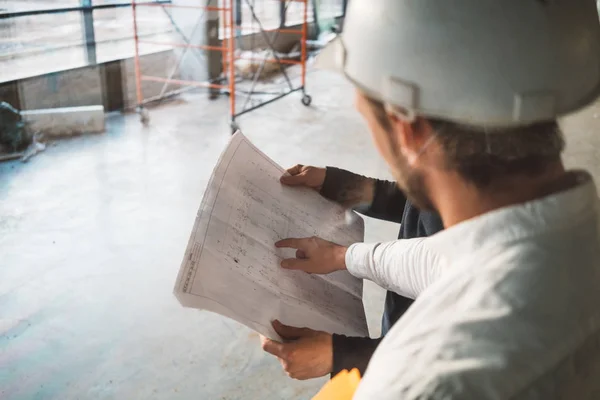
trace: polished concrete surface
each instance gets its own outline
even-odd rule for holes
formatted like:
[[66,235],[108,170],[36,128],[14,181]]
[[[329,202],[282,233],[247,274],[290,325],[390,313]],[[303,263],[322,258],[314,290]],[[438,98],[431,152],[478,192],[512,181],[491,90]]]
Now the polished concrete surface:
[[[144,129],[136,115],[108,117],[108,133],[60,142],[26,163],[0,163],[0,399],[309,399],[323,381],[299,382],[287,378],[274,358],[263,353],[256,335],[239,324],[208,312],[181,308],[172,294],[172,288],[204,189],[212,169],[231,132],[226,122],[227,98],[210,103],[204,95],[184,101],[177,101],[150,111],[150,126]],[[371,175],[386,176],[386,166],[377,158],[361,120],[352,112],[350,90],[340,79],[329,85],[330,78],[312,74],[314,107],[304,108],[297,93],[240,119],[240,124],[253,142],[283,166],[301,163],[341,165]],[[369,296],[369,307],[375,328],[378,323],[381,296]],[[394,238],[398,228],[391,224],[376,232],[382,238]]]
[[[226,121],[227,99],[208,102],[203,95],[173,102],[152,110],[150,125],[143,128],[136,115],[110,116],[107,133],[60,142],[25,164],[18,162],[0,164],[0,399],[307,399],[322,385],[323,380],[300,382],[288,379],[275,359],[261,352],[257,335],[237,323],[208,312],[181,308],[172,294],[172,288],[201,197],[213,166],[228,139],[229,131]],[[365,127],[352,108],[352,89],[339,78],[321,71],[308,76],[314,107],[304,108],[295,94],[241,118],[240,123],[246,135],[263,151],[284,166],[297,163],[340,166],[371,176],[388,177],[387,169],[374,150]],[[595,105],[565,122],[569,146],[565,159],[568,165],[586,167],[600,179],[600,138],[598,134],[600,106]],[[373,335],[377,333],[383,292],[369,285],[366,290],[366,306]],[[367,240],[395,239],[397,225],[367,221]]]

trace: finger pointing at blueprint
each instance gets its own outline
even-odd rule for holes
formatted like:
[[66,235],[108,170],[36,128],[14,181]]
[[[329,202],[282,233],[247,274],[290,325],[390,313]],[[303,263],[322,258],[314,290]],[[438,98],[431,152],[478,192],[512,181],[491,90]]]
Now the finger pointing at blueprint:
[[229,317],[270,338],[279,339],[270,324],[276,318],[285,324],[356,336],[369,336],[362,301],[362,282],[343,270],[327,275],[311,275],[303,272],[282,269],[279,265],[282,258],[293,256],[292,250],[276,249],[274,243],[282,238],[315,236],[344,245],[363,241],[363,223],[359,218],[352,227],[346,225],[344,208],[325,199],[310,189],[281,186],[279,179],[285,171],[251,144],[241,133],[236,133],[223,153],[214,171],[201,204],[178,276],[174,292],[184,306],[208,310]]

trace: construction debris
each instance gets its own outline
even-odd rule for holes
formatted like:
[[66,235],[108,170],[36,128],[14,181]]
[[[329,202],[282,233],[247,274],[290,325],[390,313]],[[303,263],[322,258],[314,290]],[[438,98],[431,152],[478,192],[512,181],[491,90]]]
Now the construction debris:
[[12,159],[14,154],[19,153],[25,149],[31,142],[31,136],[27,135],[25,128],[25,123],[22,118],[20,111],[15,108],[7,102],[0,102],[0,156],[2,156],[1,161],[5,159]]
[[284,62],[289,61],[295,61],[299,62],[301,59],[301,52],[299,49],[300,45],[298,44],[288,53],[274,52],[272,49],[251,51],[237,51],[235,65],[237,74],[243,78],[251,80],[257,79],[263,81],[269,80],[281,73],[283,68],[286,68],[293,64],[280,64],[279,60]]
[[36,133],[33,137],[33,141],[27,149],[22,155],[21,161],[25,163],[31,158],[37,154],[45,150],[47,146],[41,141],[45,139],[40,133]]
[[24,163],[46,149],[46,138],[62,138],[87,133],[103,132],[105,128],[105,116],[103,106],[94,106],[59,108],[40,110],[19,111],[6,102],[0,102],[0,162],[21,158]]

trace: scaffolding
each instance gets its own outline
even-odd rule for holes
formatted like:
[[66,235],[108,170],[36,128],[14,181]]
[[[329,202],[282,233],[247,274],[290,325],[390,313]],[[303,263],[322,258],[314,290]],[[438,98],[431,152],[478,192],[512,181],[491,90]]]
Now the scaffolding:
[[[302,104],[309,106],[312,100],[306,91],[306,72],[309,0],[275,0],[280,4],[281,22],[279,28],[266,28],[256,11],[256,0],[206,0],[204,5],[170,4],[155,2],[144,2],[133,0],[132,4],[135,47],[135,70],[137,109],[143,123],[150,121],[146,105],[180,93],[191,88],[207,88],[213,93],[229,95],[229,121],[232,132],[238,129],[236,118],[298,91],[302,93]],[[161,7],[172,24],[174,31],[180,35],[184,43],[145,40],[140,38],[137,11],[139,7]],[[210,51],[220,53],[221,71],[219,77],[201,81],[174,78],[180,69],[184,55],[191,49],[198,49],[206,52]],[[184,49],[167,77],[143,74],[140,59],[140,44],[167,46]],[[204,24],[206,12],[218,13],[220,24],[220,45],[192,44],[194,33]],[[203,11],[190,36],[186,35],[176,22],[168,9],[184,8]],[[276,50],[276,42],[279,35],[297,35],[300,49],[295,59],[286,58]],[[258,36],[267,48],[260,57],[244,55],[241,44],[242,34]],[[275,66],[285,82],[285,89],[277,91],[271,86],[259,81],[267,65]],[[286,28],[284,23],[288,8],[292,4],[303,4],[300,29]],[[240,61],[254,63],[255,71],[250,79],[244,79],[236,73],[236,62]],[[146,99],[141,86],[144,81],[158,82],[163,84],[160,94]],[[300,66],[300,82],[295,86],[286,69],[290,66]],[[244,14],[251,17],[250,24],[242,24],[241,17]],[[180,89],[167,92],[168,85],[177,85]],[[238,95],[242,101],[241,107],[237,106]]]
[[[233,25],[233,11],[232,4],[234,0],[222,0],[218,6],[211,5],[213,0],[205,0],[205,5],[181,5],[152,2],[142,2],[138,0],[132,0],[133,30],[135,45],[135,73],[137,110],[141,117],[142,122],[147,123],[149,119],[148,111],[145,106],[150,103],[158,102],[191,88],[206,88],[235,93],[235,74],[234,65],[226,63],[228,53],[234,53],[234,42],[230,39],[234,36]],[[180,68],[184,57],[189,49],[196,49],[219,52],[223,61],[222,66],[221,80],[216,82],[214,80],[200,81],[180,79],[174,79]],[[139,37],[138,11],[139,7],[161,7],[174,29],[185,43],[148,41]],[[177,60],[176,64],[167,77],[155,76],[142,74],[140,55],[140,44],[146,44],[179,48],[183,49]],[[219,46],[193,44],[192,39],[196,31],[204,21],[206,12],[218,12],[223,23],[225,38]],[[194,10],[201,10],[201,14],[197,21],[192,33],[189,37],[179,27],[169,10],[174,8]],[[144,97],[142,86],[143,81],[150,81],[164,83],[159,95],[148,98]],[[179,85],[181,89],[167,92],[167,88],[169,84]],[[234,103],[236,97],[231,95],[230,106]]]

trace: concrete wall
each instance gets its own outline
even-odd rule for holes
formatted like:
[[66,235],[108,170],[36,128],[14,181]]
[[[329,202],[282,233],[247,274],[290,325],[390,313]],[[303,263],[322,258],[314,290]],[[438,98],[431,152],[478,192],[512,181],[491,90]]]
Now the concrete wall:
[[[74,69],[0,84],[0,101],[6,101],[23,110],[96,105],[102,105],[109,111],[132,107],[136,106],[136,91],[134,63],[133,58],[119,61]],[[143,74],[166,77],[175,64],[175,57],[173,51],[165,51],[141,57],[141,66]],[[145,98],[160,94],[163,84],[154,82],[143,82],[142,88]],[[173,78],[178,79],[180,74],[175,74]]]
[[[173,50],[147,55],[141,58],[140,66],[142,75],[161,77],[166,78],[173,69],[176,64],[176,60]],[[124,104],[124,108],[128,109],[133,108],[137,105],[136,94],[135,65],[134,59],[121,60],[122,81]],[[162,83],[150,81],[142,81],[142,90],[143,98],[145,99],[159,95],[164,84]],[[178,88],[176,85],[169,85],[166,90],[170,90]],[[182,76],[177,72],[172,78],[178,79]]]
[[[238,47],[243,50],[262,49],[268,48],[268,43],[271,42],[275,50],[279,52],[289,52],[293,47],[296,44],[300,41],[301,35],[299,34],[268,32],[266,34],[260,33],[247,34],[238,39]],[[312,33],[314,30],[313,24],[309,24],[308,31],[308,37],[310,38]],[[286,29],[297,30],[301,30],[301,25],[292,26],[286,27]]]
[[0,101],[4,101],[9,103],[18,108],[21,103],[19,93],[19,82],[9,82],[4,84],[0,84]]
[[101,70],[100,66],[80,68],[26,79],[19,81],[19,91],[21,102],[20,109],[26,110],[80,106],[99,105],[103,104]]

